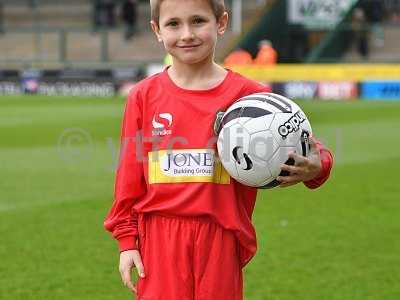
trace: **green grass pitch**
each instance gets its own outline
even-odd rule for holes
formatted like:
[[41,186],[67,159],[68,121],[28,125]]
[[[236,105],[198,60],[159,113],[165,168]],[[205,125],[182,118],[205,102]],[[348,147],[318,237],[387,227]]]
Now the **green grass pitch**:
[[[103,229],[102,222],[112,202],[113,170],[117,161],[119,128],[124,103],[122,99],[24,97],[0,97],[0,299],[83,299],[131,299],[131,295],[120,282],[118,270],[118,254],[116,244]],[[330,181],[319,190],[311,191],[301,186],[259,192],[254,218],[259,242],[259,252],[245,270],[245,298],[251,300],[348,300],[400,300],[400,195],[399,179],[400,157],[400,102],[305,102],[299,102],[311,120],[315,134],[334,151],[336,162]]]

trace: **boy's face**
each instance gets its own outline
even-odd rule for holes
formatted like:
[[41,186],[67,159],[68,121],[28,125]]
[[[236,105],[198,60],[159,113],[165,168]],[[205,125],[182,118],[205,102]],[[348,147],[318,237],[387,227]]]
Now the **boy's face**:
[[177,61],[187,64],[194,64],[199,63],[208,59],[212,60],[218,35],[222,35],[225,31],[227,25],[228,17],[226,13],[217,21],[216,18],[207,0],[163,0],[160,6],[160,14],[158,26],[153,20],[151,23],[152,28],[160,42],[162,41],[167,52],[171,54]]

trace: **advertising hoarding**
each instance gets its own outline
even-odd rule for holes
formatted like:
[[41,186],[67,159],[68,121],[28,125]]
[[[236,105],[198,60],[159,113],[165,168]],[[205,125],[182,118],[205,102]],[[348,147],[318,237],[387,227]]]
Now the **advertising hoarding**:
[[361,95],[363,99],[370,100],[400,100],[400,81],[369,81],[361,83]]
[[348,11],[356,1],[354,0],[288,0],[288,20],[290,24],[299,24],[311,29],[330,29],[332,28],[341,21]]
[[318,87],[317,97],[323,100],[347,100],[356,99],[358,96],[358,90],[357,83],[353,82],[345,81],[339,82],[319,82]]

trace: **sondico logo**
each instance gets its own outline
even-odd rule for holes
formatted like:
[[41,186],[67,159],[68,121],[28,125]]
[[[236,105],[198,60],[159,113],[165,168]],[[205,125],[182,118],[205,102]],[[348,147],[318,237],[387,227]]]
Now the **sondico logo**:
[[157,115],[156,114],[153,116],[152,125],[153,129],[152,132],[152,136],[162,136],[169,135],[173,132],[169,128],[171,127],[173,120],[173,116],[169,113],[161,113]]
[[296,112],[291,118],[278,128],[278,131],[284,140],[290,133],[295,132],[300,128],[301,123],[303,123],[306,119],[305,115],[300,111]]

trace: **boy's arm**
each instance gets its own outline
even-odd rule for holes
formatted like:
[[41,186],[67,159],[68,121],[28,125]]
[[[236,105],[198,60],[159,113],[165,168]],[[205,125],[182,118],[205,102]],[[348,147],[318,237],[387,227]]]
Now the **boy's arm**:
[[121,132],[121,143],[119,163],[116,174],[113,205],[104,222],[104,227],[112,233],[113,237],[117,239],[119,243],[119,250],[122,251],[137,249],[136,239],[138,234],[137,214],[133,212],[132,207],[135,201],[146,192],[146,184],[144,178],[142,160],[137,155],[142,152],[137,149],[137,145],[142,145],[139,138],[141,127],[141,110],[139,104],[139,97],[138,92],[134,89],[130,94],[126,103]]

